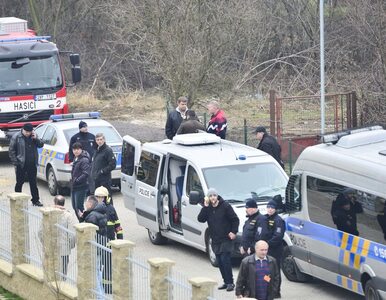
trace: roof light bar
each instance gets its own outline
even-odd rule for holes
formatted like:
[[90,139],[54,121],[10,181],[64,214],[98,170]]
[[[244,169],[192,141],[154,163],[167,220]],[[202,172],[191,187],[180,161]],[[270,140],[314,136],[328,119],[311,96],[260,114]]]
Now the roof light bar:
[[62,114],[56,115],[52,115],[50,116],[50,120],[52,120],[54,122],[69,120],[84,119],[93,119],[100,118],[100,113],[98,112],[82,112],[78,113]]
[[47,40],[51,39],[51,36],[35,36],[33,37],[22,37],[18,38],[4,39],[5,38],[1,39],[0,38],[0,42],[9,42],[26,41],[32,41]]
[[321,137],[321,142],[324,143],[332,143],[334,144],[338,142],[340,138],[344,136],[358,133],[368,131],[378,130],[382,130],[383,128],[382,126],[376,125],[377,126],[372,126],[355,129],[349,130],[344,131],[336,133],[328,134]]

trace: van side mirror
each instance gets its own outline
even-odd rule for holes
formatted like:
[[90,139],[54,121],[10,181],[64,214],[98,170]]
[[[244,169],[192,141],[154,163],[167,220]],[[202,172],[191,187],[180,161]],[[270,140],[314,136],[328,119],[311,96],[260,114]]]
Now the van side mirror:
[[73,53],[69,55],[70,61],[70,63],[74,66],[80,65],[80,55],[77,53]]
[[189,194],[189,203],[192,205],[196,205],[200,203],[202,199],[200,196],[200,192],[196,191],[191,191]]
[[300,211],[302,207],[301,194],[301,174],[296,174],[298,175],[294,175],[290,176],[286,189],[286,194],[285,198],[284,211],[289,214],[292,213]]

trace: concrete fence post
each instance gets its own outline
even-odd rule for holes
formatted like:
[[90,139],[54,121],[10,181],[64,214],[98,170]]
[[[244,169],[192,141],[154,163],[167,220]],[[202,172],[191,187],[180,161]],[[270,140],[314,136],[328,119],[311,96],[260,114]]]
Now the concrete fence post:
[[135,246],[135,243],[125,240],[114,240],[110,242],[112,253],[112,269],[113,271],[112,276],[113,298],[119,300],[125,300],[123,299],[135,300],[133,297],[133,281],[134,279],[132,263],[127,260],[127,257],[131,257],[133,250]]
[[171,260],[164,258],[149,258],[148,262],[151,268],[150,271],[150,277],[151,299],[154,300],[167,300],[170,298],[168,297],[169,285],[170,283],[165,279],[170,273],[172,266],[176,263]]
[[58,230],[55,224],[57,224],[58,218],[62,211],[55,208],[45,207],[40,209],[43,217],[42,222],[42,226],[39,233],[39,238],[41,239],[43,252],[42,262],[46,281],[49,282],[59,282],[60,277],[56,276],[55,270],[60,270],[60,252],[58,240]]
[[11,226],[11,237],[12,264],[14,269],[16,265],[19,265],[25,263],[24,253],[26,242],[26,238],[29,239],[29,229],[24,219],[24,212],[21,210],[27,208],[28,202],[31,198],[31,196],[23,193],[12,193],[7,195],[10,200]]
[[91,240],[95,240],[95,236],[98,226],[88,223],[81,223],[75,225],[77,244],[77,253],[78,273],[77,277],[78,299],[91,299],[94,297],[90,291],[93,287],[94,280],[93,276],[96,276],[96,268],[97,266],[92,263],[92,250],[90,242]]
[[197,277],[189,279],[189,282],[192,286],[192,300],[205,300],[209,297],[213,297],[213,289],[217,282],[211,279],[203,277]]

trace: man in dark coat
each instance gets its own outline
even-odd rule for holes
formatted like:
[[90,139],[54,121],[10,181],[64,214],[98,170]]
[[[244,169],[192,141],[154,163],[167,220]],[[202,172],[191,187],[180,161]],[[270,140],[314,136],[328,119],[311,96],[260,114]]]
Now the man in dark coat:
[[95,140],[95,136],[91,133],[88,132],[88,126],[86,122],[80,120],[79,125],[79,132],[75,134],[75,135],[71,137],[69,145],[69,160],[72,162],[74,159],[74,155],[72,151],[74,143],[79,142],[82,144],[82,149],[88,152],[88,153],[91,159],[92,158],[96,149],[97,149],[97,145]]
[[209,235],[212,240],[212,248],[217,260],[224,283],[217,289],[225,289],[231,292],[234,288],[231,260],[231,255],[234,247],[233,242],[236,238],[236,235],[238,231],[239,220],[231,205],[222,199],[214,188],[209,188],[207,195],[204,200],[204,204],[198,216],[198,221],[202,223],[208,222]]
[[89,176],[91,168],[91,159],[87,151],[83,150],[83,146],[80,142],[76,142],[73,145],[72,153],[73,151],[74,157],[73,164],[71,174],[71,194],[72,206],[75,212],[76,216],[78,216],[78,211],[83,212],[84,208],[84,203],[89,187]]
[[116,159],[114,154],[111,148],[106,144],[104,135],[101,133],[96,134],[96,142],[98,147],[93,157],[92,162],[91,174],[92,182],[90,185],[90,193],[93,194],[96,187],[103,186],[107,188],[111,196],[111,188],[112,178],[111,173],[116,167]]
[[265,127],[261,126],[259,126],[255,129],[254,133],[256,134],[256,138],[260,141],[257,147],[257,149],[261,150],[272,156],[282,167],[284,170],[284,164],[281,158],[281,148],[276,139],[272,136],[267,133]]
[[269,245],[263,240],[256,242],[255,253],[244,258],[241,263],[236,284],[236,297],[241,298],[245,297],[258,299],[259,300],[270,300],[274,299],[279,287],[279,273],[280,271],[276,263],[276,259],[268,255],[267,254]]
[[355,190],[351,188],[345,188],[343,192],[338,195],[336,199],[332,204],[331,212],[333,220],[337,227],[337,229],[354,235],[359,236],[359,232],[357,228],[357,218],[356,214],[364,212],[361,203],[357,202],[356,197]]
[[106,207],[104,203],[98,203],[98,201],[95,196],[91,195],[92,196],[89,196],[86,202],[86,210],[82,213],[83,212],[78,212],[80,222],[90,223],[95,225],[99,227],[97,231],[97,233],[101,236],[107,237],[107,224]]
[[273,199],[268,202],[267,206],[266,223],[266,232],[264,229],[261,234],[256,233],[256,240],[264,240],[268,243],[269,247],[268,254],[276,259],[277,266],[279,270],[279,281],[278,288],[274,291],[276,291],[275,298],[280,298],[281,296],[280,292],[281,280],[280,267],[281,259],[284,247],[283,242],[284,234],[286,229],[284,220],[278,215],[277,210],[279,204]]
[[34,206],[42,206],[44,205],[40,202],[39,193],[37,186],[37,178],[38,153],[37,149],[43,147],[44,145],[43,141],[39,138],[33,130],[33,125],[30,123],[26,123],[20,131],[12,136],[9,147],[9,155],[11,162],[15,167],[16,175],[16,179],[15,192],[22,192],[22,187],[25,181],[25,175],[27,174],[32,198],[31,201]]
[[186,119],[186,113],[188,110],[187,106],[188,100],[186,97],[179,97],[177,101],[177,108],[169,113],[165,127],[165,133],[168,139],[172,140],[175,135],[182,122],[182,121]]
[[180,127],[178,129],[176,135],[181,134],[198,133],[199,131],[200,130],[205,132],[206,130],[205,126],[200,122],[194,110],[188,110],[186,114],[187,115],[187,119],[181,123]]
[[266,225],[266,217],[260,214],[256,201],[253,199],[249,199],[246,203],[245,207],[246,209],[247,219],[243,227],[242,237],[240,249],[240,253],[243,255],[248,255],[253,254],[255,250],[256,234],[257,234],[261,237],[262,232],[267,232]]

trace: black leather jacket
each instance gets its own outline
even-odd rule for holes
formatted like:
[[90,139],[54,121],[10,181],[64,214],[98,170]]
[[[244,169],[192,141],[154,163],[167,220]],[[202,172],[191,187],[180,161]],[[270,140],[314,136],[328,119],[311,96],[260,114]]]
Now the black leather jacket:
[[[9,147],[9,155],[11,162],[14,166],[24,167],[26,154],[25,151],[25,138],[22,133],[22,129],[17,133],[12,136]],[[38,153],[37,148],[40,148],[44,146],[43,142],[40,138],[36,137],[35,139],[32,139],[35,162],[36,166],[38,165]]]

